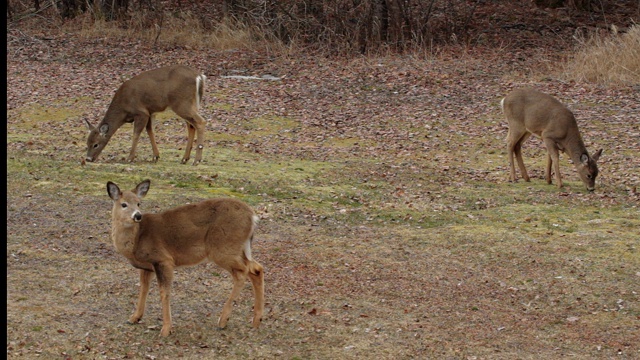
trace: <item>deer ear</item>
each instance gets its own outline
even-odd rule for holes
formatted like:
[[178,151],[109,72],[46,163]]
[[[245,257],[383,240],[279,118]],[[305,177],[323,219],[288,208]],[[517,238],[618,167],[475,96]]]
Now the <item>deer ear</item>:
[[137,185],[135,191],[138,197],[143,198],[147,193],[150,187],[150,180],[144,180],[144,181]]
[[113,201],[117,200],[120,196],[121,193],[119,187],[114,183],[110,181],[107,184],[107,190],[108,194]]
[[109,130],[109,126],[108,124],[104,124],[99,127],[100,136],[101,135],[105,137]]
[[602,153],[603,149],[599,149],[594,155],[593,153],[592,160],[595,162],[597,162],[599,159]]
[[588,154],[584,153],[583,153],[580,158],[580,160],[582,164],[587,165],[589,161],[589,157]]
[[92,131],[96,128],[85,118],[86,119],[84,119],[86,123],[89,130]]

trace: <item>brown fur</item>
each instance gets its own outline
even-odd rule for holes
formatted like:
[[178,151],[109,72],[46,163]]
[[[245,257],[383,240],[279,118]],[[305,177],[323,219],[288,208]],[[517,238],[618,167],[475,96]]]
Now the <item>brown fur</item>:
[[571,158],[581,179],[589,191],[593,191],[595,187],[595,180],[598,174],[597,162],[602,152],[602,148],[590,157],[582,139],[574,116],[571,111],[553,97],[533,89],[526,88],[514,90],[501,101],[502,108],[507,119],[509,127],[507,138],[507,143],[511,175],[511,181],[516,181],[514,161],[514,153],[517,160],[520,172],[525,181],[530,181],[523,161],[521,148],[523,143],[533,134],[540,136],[544,142],[548,153],[548,160],[545,176],[547,183],[551,184],[551,168],[553,163],[558,188],[563,186],[559,169],[559,150],[567,153]]
[[181,266],[191,266],[207,261],[213,261],[231,274],[234,284],[231,294],[224,306],[218,324],[221,329],[225,327],[233,306],[233,302],[245,284],[247,277],[251,280],[255,297],[253,326],[257,328],[261,321],[264,305],[264,280],[263,267],[252,259],[250,246],[257,220],[257,216],[249,206],[238,200],[230,198],[211,199],[198,203],[181,206],[158,214],[142,214],[139,209],[139,202],[146,194],[150,185],[150,180],[144,180],[133,191],[121,191],[115,183],[107,182],[107,192],[113,201],[112,218],[112,238],[116,250],[127,258],[133,266],[140,269],[140,294],[136,309],[129,321],[136,324],[143,317],[151,277],[155,273],[159,286],[162,305],[163,319],[162,336],[169,336],[172,327],[170,305],[170,294],[174,269]]
[[131,150],[127,160],[131,162],[135,159],[135,153],[141,132],[145,127],[149,136],[155,161],[159,160],[159,153],[153,131],[153,118],[154,114],[170,108],[187,122],[188,140],[182,163],[186,163],[189,159],[195,135],[197,131],[197,141],[195,166],[201,161],[204,143],[205,121],[198,113],[198,108],[203,95],[206,76],[191,68],[181,65],[176,65],[152,70],[140,74],[123,83],[115,94],[109,107],[102,121],[95,127],[86,121],[90,131],[87,140],[87,161],[95,161],[116,131],[125,123],[133,123],[134,131]]

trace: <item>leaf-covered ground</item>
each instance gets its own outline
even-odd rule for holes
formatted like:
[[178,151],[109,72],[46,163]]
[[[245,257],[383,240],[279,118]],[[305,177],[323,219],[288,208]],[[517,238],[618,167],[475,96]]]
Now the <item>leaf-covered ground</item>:
[[[548,60],[561,58],[540,49],[451,51],[428,59],[406,56],[337,60],[308,55],[272,56],[259,52],[198,50],[175,47],[151,48],[147,43],[79,39],[70,34],[44,34],[10,31],[7,48],[7,349],[8,358],[253,358],[318,359],[341,358],[450,358],[454,359],[633,358],[640,357],[640,278],[638,186],[640,182],[640,99],[637,86],[602,86],[566,81]],[[147,177],[153,185],[142,207],[153,212],[214,196],[235,196],[254,206],[262,218],[254,244],[254,257],[266,267],[267,312],[260,330],[249,328],[252,300],[248,284],[225,330],[216,330],[217,316],[232,287],[228,275],[212,264],[177,270],[172,299],[174,334],[162,339],[158,289],[153,285],[142,324],[126,325],[137,296],[137,272],[113,248],[110,238],[110,204],[104,185],[110,179],[128,189]],[[183,124],[170,112],[159,115],[155,125],[161,156],[159,163],[151,163],[151,147],[143,134],[135,164],[124,162],[130,147],[131,125],[121,128],[97,162],[82,165],[86,133],[85,119],[98,123],[121,82],[141,71],[177,62],[201,69],[209,78],[203,114],[209,121],[203,165],[179,165],[187,135]],[[530,139],[523,150],[532,182],[509,183],[505,141],[507,130],[498,102],[511,88],[530,85],[557,96],[574,111],[589,151],[604,148],[596,192],[587,193],[566,156],[560,157],[565,189],[544,183],[545,150],[538,139]],[[274,75],[282,80],[249,80],[224,77]]]

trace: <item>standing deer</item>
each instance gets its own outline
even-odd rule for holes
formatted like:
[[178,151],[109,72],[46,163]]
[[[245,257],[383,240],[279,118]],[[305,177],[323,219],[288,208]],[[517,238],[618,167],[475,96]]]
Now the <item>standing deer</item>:
[[102,121],[95,127],[86,121],[90,131],[87,140],[87,151],[86,160],[91,162],[96,160],[115,132],[125,123],[133,123],[133,137],[131,150],[127,160],[130,162],[134,161],[136,148],[142,130],[146,128],[152,146],[154,163],[159,159],[159,153],[153,131],[153,120],[154,114],[170,108],[179,116],[186,120],[188,133],[188,141],[182,163],[186,163],[189,159],[195,135],[197,131],[197,142],[196,155],[193,165],[197,165],[201,161],[204,144],[205,121],[198,113],[205,87],[206,76],[191,68],[181,65],[173,65],[144,72],[124,82],[116,92]]
[[541,137],[545,144],[548,154],[548,161],[545,175],[547,183],[551,185],[551,168],[553,163],[558,189],[563,186],[559,169],[559,151],[567,153],[572,160],[582,181],[585,185],[588,191],[593,191],[595,187],[595,180],[598,174],[597,162],[602,153],[602,149],[598,150],[594,155],[590,156],[584,144],[575,119],[571,111],[550,95],[528,88],[514,90],[501,100],[501,107],[507,119],[509,129],[507,137],[507,144],[511,175],[511,181],[516,181],[514,158],[515,154],[522,177],[528,182],[529,178],[523,161],[521,148],[523,143],[529,138],[532,133]]
[[168,336],[171,332],[172,326],[170,304],[170,294],[174,269],[181,266],[191,266],[206,261],[212,261],[230,273],[233,280],[233,289],[222,310],[218,323],[219,328],[225,327],[233,306],[234,301],[244,286],[248,276],[253,286],[255,301],[254,306],[253,327],[258,328],[261,321],[264,307],[264,280],[263,267],[251,257],[251,243],[258,218],[252,209],[243,202],[230,198],[211,199],[198,203],[181,206],[158,214],[142,214],[139,208],[140,201],[148,192],[151,181],[145,180],[130,191],[121,191],[115,183],[108,181],[107,186],[107,193],[113,201],[112,216],[112,240],[117,251],[128,259],[132,265],[140,270],[140,291],[136,310],[129,319],[129,323],[138,323],[143,316],[151,278],[155,273],[159,285],[163,317],[162,336]]

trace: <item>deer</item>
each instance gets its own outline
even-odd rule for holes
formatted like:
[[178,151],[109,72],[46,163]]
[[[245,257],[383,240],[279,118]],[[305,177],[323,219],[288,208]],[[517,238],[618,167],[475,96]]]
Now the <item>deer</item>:
[[510,180],[515,183],[516,177],[514,162],[514,153],[517,160],[520,172],[525,181],[530,182],[522,157],[522,144],[533,134],[542,138],[547,151],[547,163],[545,178],[548,184],[552,183],[551,172],[552,164],[554,169],[557,187],[562,189],[563,185],[559,168],[559,152],[564,152],[570,157],[580,178],[589,192],[595,191],[595,181],[598,174],[597,162],[602,154],[602,148],[590,156],[584,144],[573,113],[557,99],[550,95],[531,88],[522,88],[513,90],[501,100],[501,106],[508,123],[507,147],[510,166]]
[[253,328],[258,328],[261,322],[264,309],[264,271],[262,265],[252,259],[251,246],[258,217],[246,203],[233,198],[214,198],[197,203],[184,205],[158,213],[141,213],[140,202],[150,189],[150,180],[143,180],[133,190],[123,191],[112,181],[107,182],[107,192],[113,202],[111,237],[116,251],[125,257],[133,267],[139,269],[140,289],[136,308],[128,321],[132,324],[138,323],[143,316],[151,280],[154,274],[157,279],[162,307],[163,326],[160,333],[164,338],[172,333],[172,324],[170,302],[172,282],[175,268],[194,265],[211,261],[230,273],[233,281],[233,287],[231,293],[223,307],[218,322],[219,329],[225,328],[235,301],[245,284],[248,278],[252,284],[254,296]]
[[205,89],[206,75],[182,64],[154,69],[144,72],[124,82],[117,90],[101,122],[95,127],[85,118],[89,131],[87,142],[87,152],[85,160],[91,162],[96,160],[117,130],[125,123],[133,123],[133,136],[131,150],[127,159],[128,163],[134,161],[137,146],[142,130],[146,129],[151,143],[153,154],[153,162],[157,162],[160,157],[153,130],[153,124],[154,114],[164,111],[169,108],[186,121],[188,133],[187,144],[181,163],[188,163],[196,133],[197,137],[196,155],[193,165],[199,164],[202,159],[202,151],[204,146],[205,120],[198,112],[201,104]]

